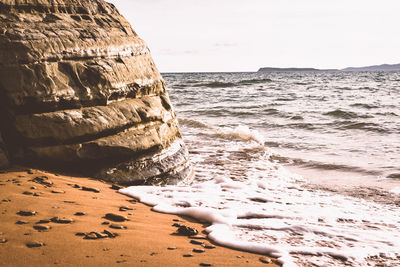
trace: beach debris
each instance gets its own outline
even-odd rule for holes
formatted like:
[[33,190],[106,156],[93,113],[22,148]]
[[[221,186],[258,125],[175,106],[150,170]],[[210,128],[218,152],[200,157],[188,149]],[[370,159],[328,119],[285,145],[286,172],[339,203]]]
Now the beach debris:
[[47,231],[51,229],[52,228],[48,225],[35,225],[32,227],[36,230],[41,231]]
[[205,252],[205,250],[200,248],[194,248],[192,251],[196,253],[201,253]]
[[200,263],[199,266],[212,266],[212,264],[208,263]]
[[30,180],[30,181],[40,184],[44,186],[49,187],[53,186],[53,182],[46,176],[39,176],[35,177],[36,178]]
[[183,257],[193,257],[193,254],[183,254]]
[[28,221],[23,220],[19,220],[15,223],[17,224],[21,224],[20,225],[24,224],[28,224]]
[[134,210],[133,208],[126,206],[121,206],[119,209],[119,211],[123,211]]
[[31,241],[27,243],[26,244],[26,245],[28,248],[41,247],[46,245],[42,242],[38,241]]
[[204,242],[194,239],[190,240],[191,245],[192,244],[199,245],[203,245],[204,243]]
[[104,218],[111,221],[117,222],[121,222],[129,220],[126,216],[122,215],[120,215],[112,213],[107,213]]
[[0,238],[0,244],[7,243],[8,241],[8,240],[4,238]]
[[88,191],[91,192],[100,193],[100,189],[90,187],[82,186],[82,188],[80,188],[84,191]]
[[73,215],[78,216],[83,216],[87,214],[84,212],[77,212]]
[[198,230],[194,228],[188,226],[182,225],[177,229],[177,234],[187,236],[193,236],[198,234]]
[[68,224],[73,222],[75,221],[71,218],[61,217],[63,218],[61,218],[57,216],[58,217],[53,217],[53,218],[49,220],[52,222],[62,224]]
[[260,257],[259,260],[260,262],[268,264],[269,263],[271,263],[271,259],[266,257]]
[[115,229],[126,229],[127,227],[123,225],[117,224],[112,224],[108,227]]
[[58,194],[65,194],[66,192],[62,190],[52,190],[51,193]]
[[21,211],[17,212],[17,215],[24,216],[34,216],[38,213],[36,211],[32,211],[24,210],[26,211]]

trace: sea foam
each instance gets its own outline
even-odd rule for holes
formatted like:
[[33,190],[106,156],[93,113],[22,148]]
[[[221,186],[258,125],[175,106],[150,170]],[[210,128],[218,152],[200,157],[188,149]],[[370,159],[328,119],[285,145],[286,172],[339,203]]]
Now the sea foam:
[[260,161],[255,164],[258,170],[262,169],[262,175],[256,177],[250,169],[245,180],[235,181],[229,178],[219,177],[215,179],[196,183],[190,186],[168,186],[164,187],[142,186],[135,186],[122,189],[119,192],[133,197],[153,207],[153,211],[189,216],[211,224],[206,229],[209,238],[218,244],[234,248],[276,257],[285,266],[307,266],[311,263],[318,266],[366,266],[379,263],[394,264],[400,262],[400,254],[397,250],[400,245],[400,207],[378,204],[361,199],[332,194],[328,192],[306,190],[298,176],[291,174],[282,167],[267,161]]

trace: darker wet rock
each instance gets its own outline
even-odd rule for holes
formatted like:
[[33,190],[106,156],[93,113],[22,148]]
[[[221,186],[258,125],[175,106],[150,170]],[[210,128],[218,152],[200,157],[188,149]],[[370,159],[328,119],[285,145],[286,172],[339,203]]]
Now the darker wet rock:
[[75,221],[71,218],[70,218],[62,217],[64,218],[59,217],[55,217],[49,220],[52,222],[62,224],[69,224],[74,222]]
[[35,211],[20,211],[16,213],[19,215],[22,216],[34,216],[38,213]]
[[94,188],[83,186],[82,185],[82,190],[85,191],[93,192],[98,193],[100,193],[100,189]]
[[123,225],[117,224],[112,224],[108,227],[115,229],[126,229],[127,227]]
[[192,244],[198,245],[202,245],[205,243],[203,242],[198,240],[192,239],[194,240],[190,240],[191,245]]
[[15,223],[20,225],[27,224],[28,224],[28,221],[20,220],[19,220]]
[[78,216],[83,216],[87,214],[84,212],[77,212],[73,215]]
[[133,210],[135,209],[125,206],[121,206],[119,209],[119,211],[126,211]]
[[177,234],[187,236],[193,236],[198,234],[198,230],[197,230],[194,228],[183,225],[181,227],[180,225],[178,229],[177,230]]
[[51,229],[52,228],[48,225],[35,225],[32,227],[36,230],[41,231],[47,231]]
[[122,215],[120,215],[112,213],[107,213],[104,218],[109,220],[112,221],[117,222],[121,222],[129,220],[126,216]]
[[53,186],[53,182],[46,176],[38,176],[31,180],[30,181],[40,184],[44,186],[49,187]]
[[31,241],[27,243],[26,242],[26,246],[29,248],[41,247],[45,245],[43,242],[37,241]]
[[260,262],[268,264],[269,263],[271,263],[271,259],[270,259],[266,257],[260,257],[259,260]]
[[202,253],[206,251],[203,249],[198,248],[194,248],[192,251],[196,253]]
[[115,190],[119,190],[123,188],[124,187],[114,184],[111,186],[111,189]]

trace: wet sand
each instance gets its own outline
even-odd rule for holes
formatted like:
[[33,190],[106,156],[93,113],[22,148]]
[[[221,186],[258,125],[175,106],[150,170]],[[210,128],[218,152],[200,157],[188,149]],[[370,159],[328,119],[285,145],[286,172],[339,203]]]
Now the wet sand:
[[88,178],[59,175],[39,170],[18,167],[0,172],[0,266],[198,266],[279,266],[274,260],[263,256],[212,245],[208,239],[197,239],[175,234],[178,228],[175,224],[185,225],[197,229],[201,236],[205,226],[190,219],[177,216],[152,212],[151,208],[117,192],[110,184]]

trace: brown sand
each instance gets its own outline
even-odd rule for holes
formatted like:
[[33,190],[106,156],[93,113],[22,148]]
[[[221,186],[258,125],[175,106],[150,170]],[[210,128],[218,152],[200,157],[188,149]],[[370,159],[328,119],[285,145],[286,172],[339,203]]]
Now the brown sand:
[[[112,189],[110,185],[93,179],[52,174],[44,171],[15,168],[0,174],[0,266],[127,266],[202,266],[201,263],[208,263],[214,266],[278,266],[273,258],[269,264],[260,262],[261,255],[234,250],[218,246],[212,249],[207,249],[202,253],[193,252],[193,248],[202,248],[202,246],[189,243],[191,239],[185,236],[173,235],[177,228],[171,225],[179,218],[179,223],[198,229],[200,233],[206,226],[188,219],[176,216],[152,212],[150,207],[134,201]],[[92,240],[76,235],[77,232],[101,232],[105,230],[120,234],[114,238],[103,238]],[[129,221],[116,223],[103,218],[108,212],[127,216]],[[53,222],[37,224],[39,220],[48,220],[56,216],[73,219],[72,223],[61,224]],[[46,176],[54,184],[50,187],[30,180],[42,176]],[[112,224],[124,225],[126,229],[113,229],[102,223],[107,221]],[[29,216],[23,216],[16,214],[20,211],[36,211],[37,215]],[[26,244],[32,241],[42,242],[44,246],[28,248]],[[100,189],[100,193],[81,190],[83,186]],[[51,228],[43,231],[34,229],[37,225]],[[120,211],[121,206],[133,207],[133,210]],[[85,212],[84,216],[76,216],[76,212]],[[17,221],[25,221],[27,224],[16,224]],[[192,257],[183,257],[184,254],[192,254]],[[81,188],[74,188],[75,183]],[[207,244],[211,243],[207,240],[203,240]]]

